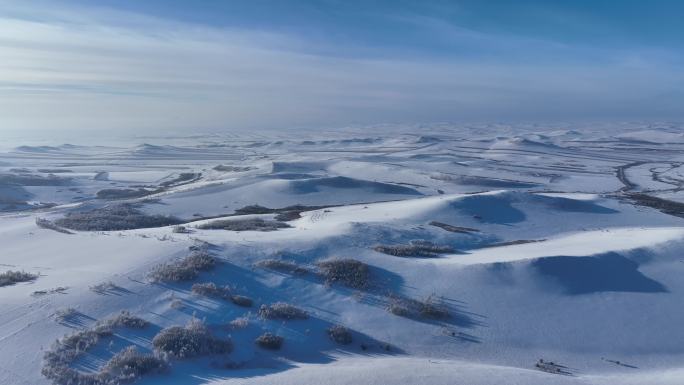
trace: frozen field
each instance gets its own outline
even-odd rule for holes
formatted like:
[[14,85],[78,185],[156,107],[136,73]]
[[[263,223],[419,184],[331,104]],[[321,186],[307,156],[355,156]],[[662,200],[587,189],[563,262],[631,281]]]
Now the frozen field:
[[[163,329],[201,320],[213,339],[232,342],[232,350],[164,355],[166,370],[140,375],[137,384],[684,384],[684,192],[684,128],[667,124],[647,126],[627,123],[601,126],[482,126],[376,127],[325,132],[288,132],[156,138],[125,142],[79,143],[19,143],[0,152],[0,270],[34,274],[15,281],[0,278],[0,384],[60,384],[73,377],[85,384],[114,384],[110,359],[131,344],[143,355],[165,350],[157,344]],[[123,309],[148,322],[145,328],[116,327],[75,348],[65,335],[83,336]],[[302,316],[273,316],[268,305],[284,301],[307,313]],[[190,254],[213,258],[211,264],[193,270],[180,262]],[[257,345],[254,339],[267,332],[283,338],[281,347]],[[331,338],[330,329],[343,331],[344,339]],[[187,268],[172,277],[168,270]]]

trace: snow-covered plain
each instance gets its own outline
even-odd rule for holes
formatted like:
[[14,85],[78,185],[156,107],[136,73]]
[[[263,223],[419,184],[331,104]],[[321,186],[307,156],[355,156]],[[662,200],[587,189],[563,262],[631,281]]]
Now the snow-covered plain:
[[[683,220],[684,142],[681,126],[625,123],[600,126],[484,126],[364,127],[325,132],[269,132],[162,138],[82,145],[54,143],[20,144],[0,154],[0,271],[19,270],[39,274],[36,280],[0,287],[0,384],[50,384],[41,374],[43,356],[55,340],[125,309],[151,323],[147,330],[119,330],[74,361],[73,368],[92,374],[117,352],[129,344],[149,353],[153,336],[164,327],[186,324],[193,317],[205,320],[215,335],[232,339],[235,348],[230,354],[171,361],[169,373],[143,376],[137,384],[684,384],[684,224]],[[110,231],[73,231],[69,234],[36,226],[36,218],[56,221],[68,214],[132,202],[145,214],[172,216],[184,223],[187,233],[174,232],[174,226]],[[147,276],[156,265],[186,256],[197,242],[208,242],[221,264],[190,282],[154,283]],[[218,219],[275,219],[275,213],[234,214],[237,209],[256,204],[273,209],[302,204],[285,228],[267,232],[200,228]],[[353,258],[370,265],[369,286],[359,289],[327,284],[314,272],[317,261],[330,257]],[[451,314],[447,318],[401,317],[388,311],[394,298],[432,299]],[[252,308],[192,294],[191,283],[211,281],[254,299]],[[269,321],[258,316],[259,305],[286,301],[309,312],[308,320]],[[395,256],[376,251],[376,246],[427,244],[445,248],[431,256]],[[274,258],[296,263],[310,273],[291,274],[258,267],[258,261]],[[262,350],[253,340],[266,330],[285,338],[279,351]],[[343,325],[353,332],[352,344],[338,345],[325,332],[332,325]],[[535,365],[540,358],[563,366],[558,374],[540,370]],[[57,312],[70,307],[78,311],[69,322],[58,322]],[[241,329],[228,327],[229,321],[247,316],[250,325]],[[96,291],[90,287],[111,280],[110,290]]]

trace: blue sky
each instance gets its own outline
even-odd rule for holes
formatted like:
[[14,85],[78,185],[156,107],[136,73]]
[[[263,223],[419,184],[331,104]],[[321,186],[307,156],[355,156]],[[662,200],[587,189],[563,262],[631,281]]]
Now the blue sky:
[[390,122],[476,121],[677,120],[684,116],[684,28],[678,17],[684,14],[684,1],[583,0],[341,1],[325,0],[293,1],[234,1],[126,0],[0,1],[0,129],[152,130],[177,129],[219,130],[224,129],[323,127]]

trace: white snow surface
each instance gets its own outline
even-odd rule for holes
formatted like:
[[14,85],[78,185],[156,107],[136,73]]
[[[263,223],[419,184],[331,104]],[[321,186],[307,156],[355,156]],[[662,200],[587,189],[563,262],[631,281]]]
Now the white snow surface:
[[[40,275],[35,280],[0,287],[0,384],[51,384],[41,373],[43,356],[55,340],[125,309],[151,323],[144,331],[119,329],[73,363],[74,369],[93,374],[119,350],[131,344],[151,353],[151,340],[161,328],[184,324],[194,317],[203,319],[217,337],[233,339],[234,352],[185,360],[172,359],[169,373],[144,376],[135,384],[673,384],[684,384],[684,224],[678,206],[649,206],[630,198],[633,192],[682,202],[684,143],[680,126],[625,124],[610,126],[424,126],[347,128],[333,132],[270,132],[187,138],[145,138],[145,142],[116,142],[118,147],[59,143],[26,143],[0,155],[0,272],[22,270]],[[190,232],[174,232],[174,226],[104,231],[74,231],[68,234],[36,226],[36,218],[57,220],[71,213],[129,203],[145,214],[175,216]],[[185,257],[198,242],[207,242],[220,264],[191,282],[153,283],[148,275],[155,265]],[[354,258],[370,266],[369,285],[363,289],[328,283],[317,273],[316,262],[331,257]],[[237,215],[236,210],[251,204],[277,210],[298,204],[299,217],[286,218],[289,227],[267,232],[200,228],[217,220],[278,220],[277,212]],[[433,301],[450,312],[449,318],[402,317],[387,311],[396,297]],[[251,309],[191,293],[192,283],[211,281],[254,299]],[[286,301],[309,312],[308,320],[264,320],[256,314],[260,304]],[[395,256],[376,251],[376,246],[416,245],[422,242],[449,248],[433,255]],[[310,272],[293,274],[257,267],[258,262],[271,257],[293,262]],[[284,337],[283,349],[271,351],[258,348],[253,340],[265,330]],[[342,346],[328,339],[326,328],[338,324],[352,330],[352,344]],[[106,189],[145,192],[116,200],[97,193]],[[563,366],[561,372],[551,373],[534,367],[540,358]],[[79,312],[70,322],[57,323],[56,311],[71,307]],[[250,320],[245,329],[233,329],[227,324],[240,316]],[[112,281],[113,290],[96,293],[91,286]],[[193,178],[175,179],[192,172]]]

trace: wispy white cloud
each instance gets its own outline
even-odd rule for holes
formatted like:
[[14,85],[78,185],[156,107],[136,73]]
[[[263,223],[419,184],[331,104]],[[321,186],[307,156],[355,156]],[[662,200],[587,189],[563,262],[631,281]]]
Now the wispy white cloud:
[[684,76],[665,60],[651,60],[641,52],[600,52],[584,47],[573,47],[552,42],[483,34],[424,19],[411,20],[435,31],[435,36],[460,42],[470,53],[476,45],[482,46],[480,55],[404,56],[342,57],[318,54],[306,39],[254,30],[215,28],[111,10],[49,8],[43,3],[40,8],[0,7],[0,128],[113,129],[151,129],[331,126],[344,124],[403,121],[605,118],[616,117],[671,117],[682,112],[677,106],[683,101],[670,97],[683,85]]

